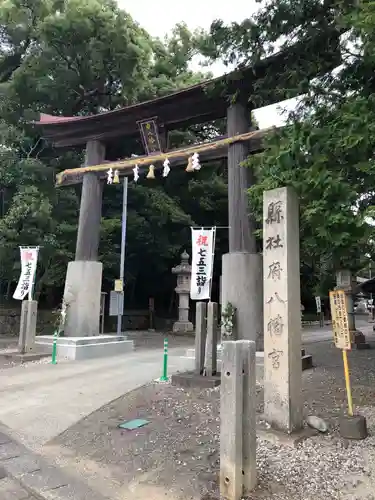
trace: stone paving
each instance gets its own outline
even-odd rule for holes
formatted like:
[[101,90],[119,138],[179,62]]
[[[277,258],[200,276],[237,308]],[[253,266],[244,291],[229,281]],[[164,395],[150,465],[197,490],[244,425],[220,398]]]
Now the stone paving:
[[[38,451],[48,441],[93,411],[128,392],[161,376],[163,359],[163,337],[159,341],[159,347],[151,350],[143,349],[123,355],[77,362],[62,362],[57,365],[30,363],[12,368],[0,370],[0,421],[10,428],[12,435],[34,451]],[[182,348],[170,348],[169,365],[169,373],[190,369],[192,361],[180,358],[186,349]]]
[[38,500],[36,497],[30,494],[24,489],[15,480],[6,477],[0,480],[0,496],[1,500]]
[[43,457],[27,448],[12,437],[9,428],[0,423],[0,500],[38,500],[42,499],[49,500],[109,500],[110,498],[95,491],[78,477],[66,473],[53,465]]

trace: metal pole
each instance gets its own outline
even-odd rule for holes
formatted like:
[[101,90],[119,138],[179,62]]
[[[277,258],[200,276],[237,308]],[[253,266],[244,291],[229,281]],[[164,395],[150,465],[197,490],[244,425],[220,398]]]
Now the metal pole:
[[168,374],[167,376],[168,370],[168,340],[166,337],[164,340],[164,344],[163,363],[163,373],[161,379],[160,377],[160,381],[168,381]]
[[[126,175],[123,179],[123,193],[122,216],[122,225],[121,246],[120,269],[120,275],[119,277],[123,284],[124,278],[125,253],[126,243],[126,239],[127,217],[127,206],[128,184],[128,179]],[[122,320],[123,310],[119,312],[117,320],[117,335],[121,335],[122,331]],[[123,289],[121,294],[124,294]]]
[[212,251],[212,265],[210,281],[210,295],[209,300],[211,303],[212,295],[212,285],[213,279],[214,261],[215,250],[216,236],[216,227],[211,228],[213,231]]
[[52,351],[52,359],[51,363],[53,364],[57,364],[57,344],[58,332],[57,329],[54,333]]
[[353,408],[352,395],[350,379],[349,368],[348,363],[347,352],[344,348],[342,351],[344,367],[344,371],[346,387],[347,396],[348,404],[348,414],[351,418],[353,415]]

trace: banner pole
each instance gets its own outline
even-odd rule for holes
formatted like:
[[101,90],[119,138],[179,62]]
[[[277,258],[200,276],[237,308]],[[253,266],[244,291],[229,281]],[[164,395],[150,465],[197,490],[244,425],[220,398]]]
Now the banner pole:
[[[37,265],[39,250],[39,246],[33,248],[37,249],[36,250],[36,263],[35,268],[33,272],[33,277],[32,275],[30,287],[28,295],[28,300],[31,301],[33,300],[33,295],[36,277]],[[30,250],[30,247],[28,247],[28,250]]]
[[343,360],[344,368],[344,372],[346,388],[348,405],[348,415],[353,418],[353,408],[352,395],[350,379],[349,367],[348,362],[347,351],[344,349],[342,349]]
[[211,302],[212,290],[213,277],[214,263],[215,248],[216,240],[216,226],[215,226],[211,228],[213,232],[212,243],[212,264],[211,268],[210,285],[209,301]]

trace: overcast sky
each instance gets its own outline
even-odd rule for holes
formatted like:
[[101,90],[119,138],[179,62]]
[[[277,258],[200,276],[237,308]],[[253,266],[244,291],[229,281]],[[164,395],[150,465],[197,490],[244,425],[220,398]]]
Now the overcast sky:
[[[162,37],[170,32],[177,23],[185,22],[190,29],[193,30],[200,27],[208,29],[213,20],[218,19],[222,19],[226,22],[239,22],[253,14],[259,6],[254,0],[231,0],[230,2],[214,0],[189,0],[185,1],[167,0],[158,0],[153,2],[152,0],[118,0],[118,4],[123,8],[143,27],[152,35]],[[282,124],[283,120],[275,105],[255,111],[255,116],[261,128]],[[217,64],[211,69],[215,74],[219,75],[226,71],[222,64]]]

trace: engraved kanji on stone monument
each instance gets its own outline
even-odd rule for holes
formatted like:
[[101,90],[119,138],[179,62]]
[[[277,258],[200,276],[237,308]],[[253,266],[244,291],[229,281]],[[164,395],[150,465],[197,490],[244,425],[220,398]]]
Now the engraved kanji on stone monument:
[[270,202],[268,205],[267,209],[267,213],[266,224],[280,223],[283,219],[284,218],[282,214],[282,205],[281,201],[276,201],[278,202]]
[[268,237],[266,243],[266,247],[268,250],[274,248],[280,248],[284,245],[282,245],[280,235],[276,235],[276,237],[272,236]]
[[272,262],[268,267],[268,279],[271,278],[271,279],[276,281],[281,279],[281,274],[282,270],[281,265],[279,261],[275,262]]
[[264,273],[264,374],[265,418],[271,426],[290,433],[302,427],[301,383],[302,372],[301,351],[300,290],[298,201],[291,188],[281,188],[264,192],[263,205],[263,251]]
[[270,319],[267,325],[267,330],[268,332],[271,336],[276,335],[280,335],[283,333],[283,329],[284,325],[282,316],[279,314],[275,317]]

